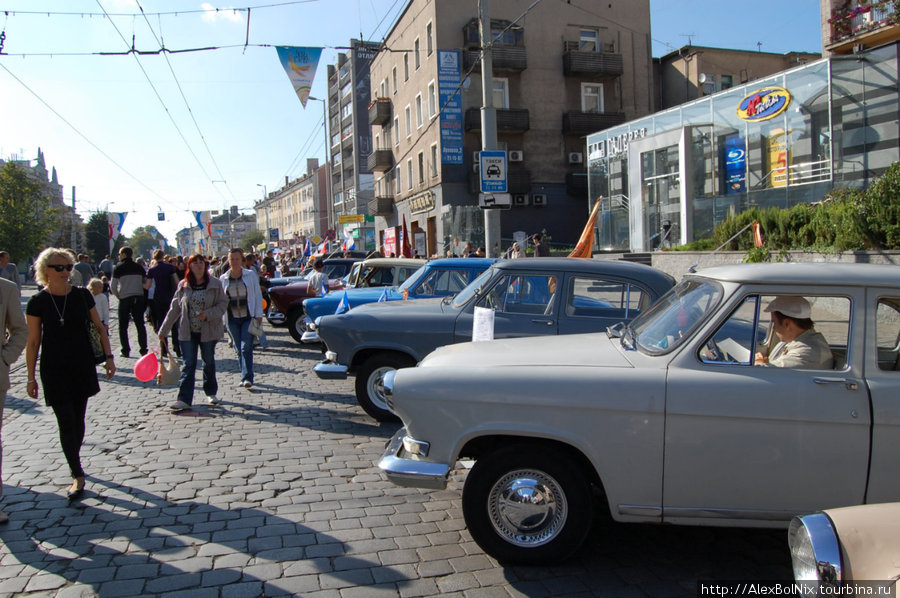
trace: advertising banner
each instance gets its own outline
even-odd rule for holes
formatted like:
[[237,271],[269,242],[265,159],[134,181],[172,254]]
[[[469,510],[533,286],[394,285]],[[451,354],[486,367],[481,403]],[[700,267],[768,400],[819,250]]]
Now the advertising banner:
[[441,160],[442,164],[463,164],[463,117],[461,96],[458,92],[460,81],[461,52],[457,51],[441,50],[438,53],[438,92],[439,106],[443,109],[440,116]]

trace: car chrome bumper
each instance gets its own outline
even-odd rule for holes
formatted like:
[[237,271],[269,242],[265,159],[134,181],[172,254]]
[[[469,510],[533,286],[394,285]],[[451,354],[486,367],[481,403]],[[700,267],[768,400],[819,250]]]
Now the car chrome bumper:
[[378,467],[384,472],[389,481],[399,486],[433,489],[445,489],[450,467],[444,464],[428,462],[414,459],[404,448],[404,440],[407,435],[406,427],[402,427],[389,441],[382,457],[378,463]]
[[339,364],[328,361],[322,361],[312,368],[316,374],[320,379],[333,380],[342,380],[348,378],[348,367],[344,365]]
[[269,309],[269,311],[266,317],[271,322],[284,323],[286,319],[285,315],[273,307]]
[[318,343],[322,341],[320,339],[318,336],[317,331],[312,330],[308,330],[304,332],[301,338],[301,342],[308,344]]

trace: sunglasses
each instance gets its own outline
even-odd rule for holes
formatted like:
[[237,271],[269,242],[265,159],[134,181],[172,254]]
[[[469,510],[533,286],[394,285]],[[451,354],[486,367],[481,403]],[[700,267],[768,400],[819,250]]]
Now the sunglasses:
[[47,267],[55,270],[56,272],[71,271],[73,270],[74,266],[73,264],[66,264],[64,265],[48,265]]

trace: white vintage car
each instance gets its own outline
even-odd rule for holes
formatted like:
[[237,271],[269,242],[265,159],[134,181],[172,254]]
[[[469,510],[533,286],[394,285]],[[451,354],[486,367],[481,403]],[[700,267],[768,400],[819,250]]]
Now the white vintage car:
[[[592,498],[601,495],[613,519],[620,521],[697,525],[786,527],[793,516],[835,507],[900,500],[900,268],[889,266],[821,264],[761,264],[715,267],[690,275],[628,325],[602,333],[457,344],[437,349],[413,368],[399,370],[385,380],[388,404],[405,425],[391,440],[379,464],[389,479],[399,485],[442,489],[459,459],[475,460],[463,487],[463,511],[469,531],[484,551],[505,562],[542,563],[563,558],[579,547],[592,525]],[[788,353],[771,334],[769,306],[777,296],[808,307],[797,317],[823,335],[832,354],[809,369],[764,365],[758,354]]]

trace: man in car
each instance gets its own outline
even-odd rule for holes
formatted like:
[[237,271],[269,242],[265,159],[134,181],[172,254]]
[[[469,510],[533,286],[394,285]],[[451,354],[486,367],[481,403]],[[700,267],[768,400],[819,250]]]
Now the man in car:
[[764,310],[771,313],[773,331],[780,341],[767,355],[757,352],[755,361],[756,365],[767,365],[799,369],[831,369],[834,363],[833,356],[826,339],[822,334],[814,330],[814,325],[811,319],[811,306],[805,298],[793,296],[777,296]]

